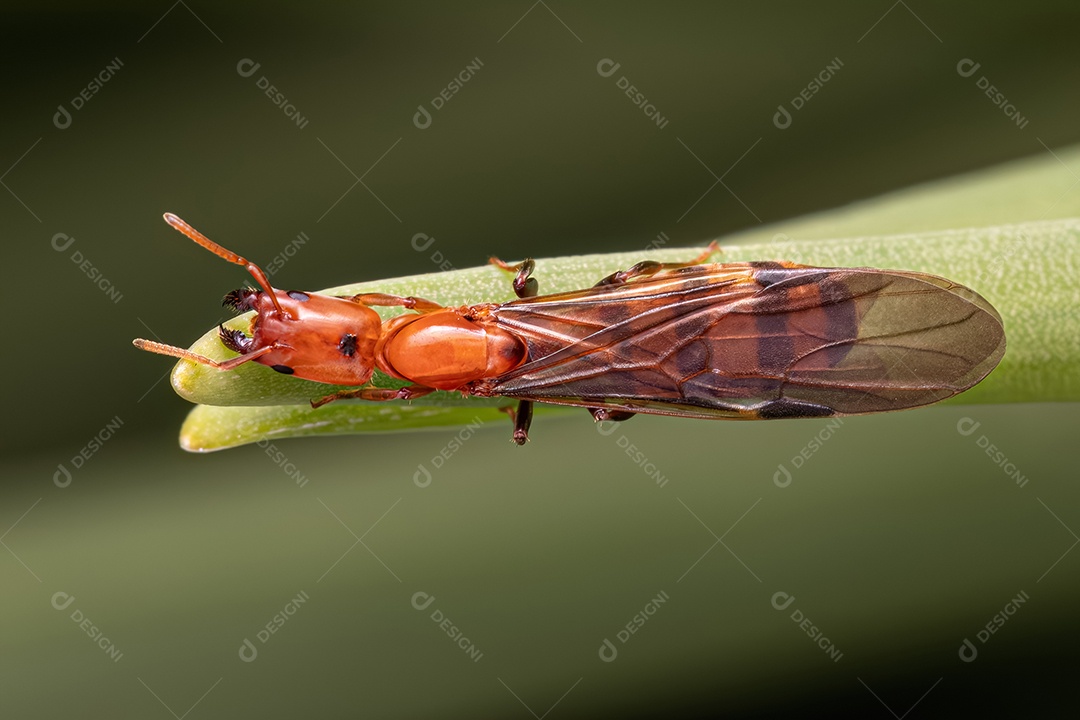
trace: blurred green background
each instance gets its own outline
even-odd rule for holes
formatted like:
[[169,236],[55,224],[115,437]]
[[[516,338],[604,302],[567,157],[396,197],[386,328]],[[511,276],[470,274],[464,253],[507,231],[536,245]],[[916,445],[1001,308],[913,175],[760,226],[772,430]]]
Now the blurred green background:
[[[0,714],[13,717],[458,716],[470,717],[827,714],[946,716],[976,710],[1032,714],[1075,709],[1077,570],[1076,405],[952,406],[843,421],[738,424],[641,417],[602,436],[585,413],[537,421],[528,447],[511,447],[508,427],[293,441],[197,457],[178,450],[175,436],[188,407],[167,387],[168,362],[129,347],[136,335],[185,345],[224,316],[218,299],[247,275],[188,243],[160,221],[171,210],[231,249],[265,265],[306,234],[274,283],[304,289],[481,264],[492,252],[506,258],[633,250],[655,242],[686,246],[914,185],[1080,142],[1076,3],[971,3],[525,3],[309,4],[7,4],[0,32],[8,60],[2,154],[8,348],[5,393],[13,412],[2,433]],[[798,110],[792,101],[830,64],[839,69]],[[633,84],[664,119],[661,128],[618,85]],[[1023,119],[1022,127],[977,84],[985,76]],[[1061,197],[1078,192],[1075,166],[1062,175]],[[456,93],[448,86],[471,64],[476,69]],[[781,104],[792,114],[788,128],[773,123]],[[436,239],[421,253],[412,244],[418,232]],[[774,482],[781,463],[793,472],[790,485]],[[292,118],[259,85],[274,85]],[[956,67],[967,58],[980,66],[967,78]],[[427,128],[413,122],[421,105],[431,114]],[[605,59],[620,65],[608,78],[597,70]],[[966,638],[978,655],[963,661]]]

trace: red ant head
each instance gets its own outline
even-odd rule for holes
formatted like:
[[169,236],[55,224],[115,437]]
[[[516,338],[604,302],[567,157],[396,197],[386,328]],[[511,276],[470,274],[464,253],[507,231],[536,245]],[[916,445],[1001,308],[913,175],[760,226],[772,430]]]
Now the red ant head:
[[374,367],[375,345],[381,333],[381,319],[375,311],[348,299],[292,290],[286,291],[271,289],[267,291],[245,288],[228,294],[225,304],[240,311],[255,310],[248,336],[241,331],[221,328],[220,332],[223,345],[243,355],[271,348],[254,360],[281,373],[332,384],[361,385],[370,380]]
[[220,257],[247,268],[260,288],[241,288],[226,295],[223,304],[240,312],[255,311],[248,332],[220,327],[221,342],[240,356],[219,362],[181,348],[141,339],[135,340],[135,345],[142,349],[228,370],[250,361],[256,361],[282,373],[326,383],[346,385],[363,385],[371,378],[375,364],[375,345],[381,334],[381,319],[374,310],[350,299],[297,291],[284,291],[273,288],[262,270],[255,264],[213,242],[175,215],[166,212],[165,219],[172,227]]

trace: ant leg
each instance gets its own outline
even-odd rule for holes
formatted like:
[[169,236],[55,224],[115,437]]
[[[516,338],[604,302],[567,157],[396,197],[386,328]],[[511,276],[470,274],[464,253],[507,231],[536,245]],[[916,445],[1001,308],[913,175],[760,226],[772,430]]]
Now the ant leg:
[[311,407],[316,408],[336,400],[357,398],[370,401],[411,400],[434,392],[434,388],[417,385],[410,385],[399,388],[387,388],[365,387],[353,390],[344,390],[310,401]]
[[688,262],[682,263],[661,263],[654,261],[644,261],[636,264],[629,269],[611,274],[596,283],[595,287],[610,285],[621,285],[636,279],[648,277],[662,271],[673,270],[700,265],[710,258],[714,254],[720,251],[719,243],[714,239],[703,252]]
[[534,261],[530,257],[515,266],[496,257],[489,257],[489,263],[505,271],[516,273],[513,282],[513,288],[518,299],[538,296],[538,284],[536,279],[531,277],[535,267]]
[[191,361],[225,371],[232,370],[241,365],[264,355],[280,347],[276,343],[225,361],[219,362],[184,349],[140,338],[133,340],[133,345],[139,349],[154,353]]
[[684,265],[696,265],[705,263],[712,255],[723,252],[718,241],[713,239],[708,245],[700,254]]
[[533,413],[533,401],[521,400],[518,404],[516,412],[512,407],[503,407],[499,409],[509,415],[514,425],[512,440],[517,445],[524,445],[528,440],[528,431],[531,424]]
[[444,306],[429,300],[408,296],[401,296],[379,293],[363,293],[352,296],[337,296],[367,306],[376,306],[389,307],[400,306],[423,313],[444,309]]
[[615,410],[611,410],[604,408],[587,408],[596,422],[612,421],[621,422],[634,417],[637,413],[627,411]]

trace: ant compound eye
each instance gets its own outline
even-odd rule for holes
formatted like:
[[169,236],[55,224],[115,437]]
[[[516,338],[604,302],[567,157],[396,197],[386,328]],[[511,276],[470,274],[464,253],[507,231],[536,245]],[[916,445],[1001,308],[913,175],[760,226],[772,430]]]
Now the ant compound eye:
[[358,337],[354,334],[350,333],[343,335],[339,342],[338,349],[345,357],[353,357],[356,353]]
[[307,293],[300,291],[291,290],[286,292],[290,298],[299,302],[306,302],[311,298]]

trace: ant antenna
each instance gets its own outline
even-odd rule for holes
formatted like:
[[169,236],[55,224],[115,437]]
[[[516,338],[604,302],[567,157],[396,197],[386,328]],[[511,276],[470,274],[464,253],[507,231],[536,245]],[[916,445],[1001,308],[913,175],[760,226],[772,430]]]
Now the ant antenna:
[[214,254],[232,263],[245,267],[271,299],[276,311],[280,317],[284,314],[277,300],[276,295],[265,274],[261,268],[237,254],[224,248],[208,238],[176,215],[168,212],[163,215],[165,221],[172,227]]

